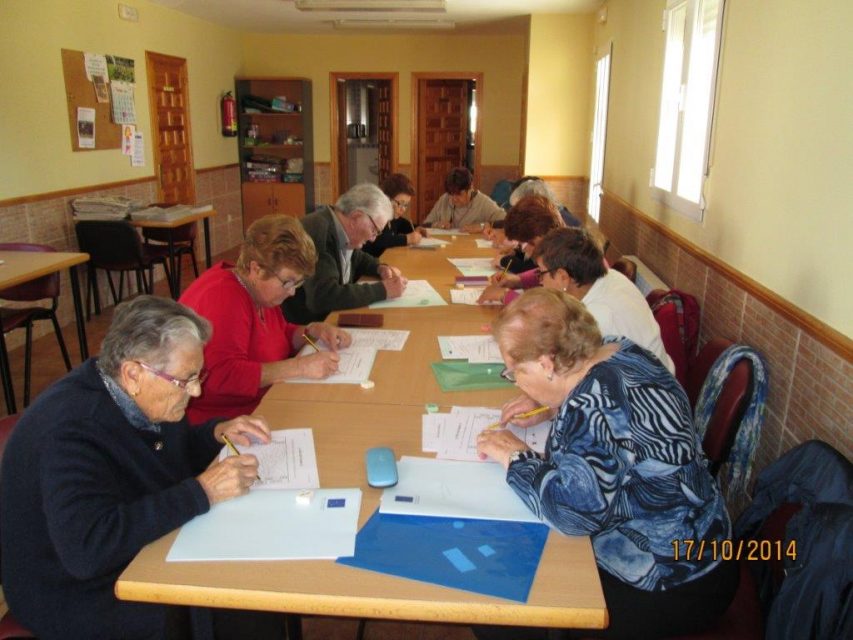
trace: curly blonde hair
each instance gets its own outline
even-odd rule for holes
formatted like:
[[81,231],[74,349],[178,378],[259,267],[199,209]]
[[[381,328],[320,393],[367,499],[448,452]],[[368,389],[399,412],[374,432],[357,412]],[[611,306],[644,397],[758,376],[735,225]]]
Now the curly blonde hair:
[[571,371],[578,363],[593,356],[602,343],[602,336],[595,320],[582,303],[573,297],[561,291],[539,287],[527,291],[504,309],[493,324],[493,334],[503,351],[516,362],[526,362],[533,361],[544,355],[553,357],[557,372]]
[[246,232],[245,238],[236,265],[239,271],[248,272],[251,261],[255,261],[268,272],[275,273],[283,267],[289,268],[305,276],[314,275],[317,258],[316,248],[313,241],[296,218],[285,215],[269,215],[261,218],[253,223]]

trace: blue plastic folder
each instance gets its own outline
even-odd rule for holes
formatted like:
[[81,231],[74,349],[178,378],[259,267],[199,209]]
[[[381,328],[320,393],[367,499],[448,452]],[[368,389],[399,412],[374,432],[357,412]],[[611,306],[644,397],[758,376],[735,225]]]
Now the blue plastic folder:
[[380,514],[377,510],[357,535],[355,556],[338,558],[340,564],[526,603],[549,531],[547,525],[532,523]]

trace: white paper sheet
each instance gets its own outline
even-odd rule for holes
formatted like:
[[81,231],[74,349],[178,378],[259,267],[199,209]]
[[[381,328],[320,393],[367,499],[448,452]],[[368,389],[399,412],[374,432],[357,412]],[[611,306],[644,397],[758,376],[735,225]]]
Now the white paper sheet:
[[399,514],[533,522],[540,522],[506,483],[506,473],[501,465],[410,457],[404,456],[398,463],[399,484],[384,491],[380,503],[380,512]]
[[497,343],[492,335],[470,335],[466,336],[437,336],[441,353],[443,359],[460,359],[467,360],[472,363],[486,363],[503,364],[503,360]]
[[[359,384],[364,381],[369,380],[375,359],[377,350],[369,347],[351,347],[338,352],[340,357],[338,372],[324,379],[294,378],[284,381],[288,383],[344,384]],[[300,355],[309,354],[314,348],[307,344],[300,352]]]
[[441,428],[445,421],[448,414],[438,413],[430,413],[422,415],[422,450],[425,452],[438,452],[438,448],[440,443]]
[[[255,490],[280,489],[311,489],[320,487],[312,429],[308,428],[272,431],[272,441],[267,444],[260,443],[249,446],[235,445],[241,453],[254,455],[258,459],[260,480],[256,481],[250,489]],[[219,454],[220,460],[228,456],[231,452],[226,445]]]
[[492,266],[490,258],[447,258],[464,276],[490,276],[496,273],[496,268]]
[[408,248],[417,249],[436,249],[440,248],[445,247],[450,244],[450,242],[431,237],[424,237],[418,244],[412,245]]
[[361,490],[356,489],[327,489],[315,490],[311,504],[305,505],[297,504],[296,497],[301,490],[258,491],[214,505],[208,513],[198,516],[183,526],[166,558],[167,562],[196,561],[327,559],[354,555],[355,543],[361,500]]
[[[499,409],[471,407],[453,407],[450,414],[442,414],[447,416],[438,428],[438,445],[436,449],[438,458],[458,460],[481,461],[476,450],[476,440],[479,433],[500,420],[501,413]],[[508,429],[528,447],[539,453],[544,453],[546,444],[550,431],[550,419],[525,429],[512,424],[508,425]]]
[[360,347],[358,348],[370,347],[379,350],[401,351],[404,347],[411,331],[406,330],[372,329],[363,329],[353,328],[346,330],[352,335],[352,343],[351,347]]
[[481,238],[476,238],[476,244],[477,248],[482,249],[489,249],[493,248],[492,241],[487,239]]
[[370,309],[383,308],[419,307],[448,305],[442,297],[431,285],[427,280],[409,280],[405,290],[401,297],[375,302],[369,305]]
[[477,301],[485,288],[483,287],[467,287],[463,289],[450,289],[451,302],[454,304],[477,305]]
[[430,228],[428,233],[432,236],[450,236],[454,235],[459,236],[465,236],[469,234],[458,229],[450,229]]

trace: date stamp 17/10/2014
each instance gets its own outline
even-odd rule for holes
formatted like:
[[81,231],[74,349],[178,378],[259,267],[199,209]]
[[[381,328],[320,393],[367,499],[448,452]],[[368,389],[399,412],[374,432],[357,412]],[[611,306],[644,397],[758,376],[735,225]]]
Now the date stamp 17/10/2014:
[[797,557],[797,541],[793,539],[787,542],[779,540],[720,540],[684,539],[672,541],[673,551],[673,560],[700,561],[704,559],[715,561],[719,559],[726,560],[768,561],[772,560],[780,562],[787,558],[794,562]]

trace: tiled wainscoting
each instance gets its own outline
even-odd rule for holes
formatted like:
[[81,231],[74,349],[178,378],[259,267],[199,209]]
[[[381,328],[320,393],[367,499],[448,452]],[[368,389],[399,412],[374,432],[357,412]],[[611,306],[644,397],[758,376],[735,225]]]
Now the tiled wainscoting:
[[849,458],[853,457],[853,388],[852,341],[649,218],[612,194],[605,193],[602,199],[600,230],[612,242],[607,258],[613,259],[622,254],[635,254],[670,286],[695,295],[702,309],[700,345],[712,337],[723,337],[751,346],[764,355],[768,364],[770,385],[765,422],[758,447],[753,475],[792,447],[808,439],[817,438],[827,442]]
[[[124,196],[147,202],[157,201],[156,182],[152,179],[120,185],[102,185],[93,189],[79,189],[55,195],[37,195],[0,203],[0,242],[24,242],[50,245],[60,251],[78,251],[70,204],[76,197],[98,195]],[[210,221],[212,254],[217,255],[242,242],[242,215],[238,166],[234,165],[196,171],[197,205],[213,205],[217,213]],[[60,322],[63,326],[73,322],[74,315],[68,274],[64,270],[61,274],[61,291],[59,313]],[[99,287],[102,304],[113,304],[105,278],[99,271]],[[7,346],[12,349],[23,344],[24,331],[14,331],[7,336]],[[203,266],[204,254],[203,224],[199,224],[199,234],[196,244],[197,259]],[[35,326],[35,337],[52,332],[51,323],[38,322]],[[85,268],[79,268],[82,296],[86,291]],[[163,278],[163,268],[155,267],[155,280]],[[73,333],[67,333],[66,338],[74,348]],[[130,277],[131,289],[135,291],[135,278]]]

